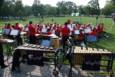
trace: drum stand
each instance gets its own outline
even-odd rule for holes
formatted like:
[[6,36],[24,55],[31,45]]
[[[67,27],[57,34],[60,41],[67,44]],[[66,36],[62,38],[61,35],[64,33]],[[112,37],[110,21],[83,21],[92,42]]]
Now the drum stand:
[[[72,77],[72,71],[73,65],[72,61],[73,57],[73,51],[74,51],[71,43],[69,39],[69,46],[68,44],[67,49],[58,49],[55,54],[54,64],[55,68],[54,67],[53,73],[54,77],[58,77],[59,71],[61,68],[61,67],[63,64],[64,59],[65,58],[69,60],[70,68],[69,72],[68,77]],[[62,59],[63,59],[63,60],[60,61],[62,62],[59,62],[59,59]],[[65,51],[66,50],[68,51]],[[61,54],[60,55],[60,53],[61,53]],[[62,54],[63,54],[63,55],[62,56]],[[63,58],[60,58],[61,57]],[[58,69],[57,70],[57,68],[58,68]]]

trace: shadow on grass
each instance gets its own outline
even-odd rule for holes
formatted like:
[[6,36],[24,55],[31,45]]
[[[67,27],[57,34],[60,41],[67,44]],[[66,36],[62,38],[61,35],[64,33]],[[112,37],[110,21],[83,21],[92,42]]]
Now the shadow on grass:
[[[89,43],[87,44],[88,47],[97,48],[97,49],[106,49],[111,51],[111,50],[115,50],[114,45],[111,44],[115,44],[115,35],[114,34],[108,33],[107,32],[103,32],[102,36],[99,39],[97,42]],[[112,47],[110,48],[110,46]],[[112,49],[111,49],[112,48]]]

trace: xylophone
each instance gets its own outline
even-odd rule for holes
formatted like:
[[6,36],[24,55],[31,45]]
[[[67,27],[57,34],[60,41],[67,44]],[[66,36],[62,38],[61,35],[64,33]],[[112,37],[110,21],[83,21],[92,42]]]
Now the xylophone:
[[[96,60],[97,58],[101,60],[96,63],[101,67],[106,67],[107,72],[108,71],[112,70],[113,62],[113,53],[105,49],[100,49],[92,48],[88,48],[75,46],[74,49],[74,54],[73,52],[74,56],[73,64],[76,65],[83,65],[85,61],[87,65],[88,63],[89,65],[89,63],[84,60],[90,60],[91,59]],[[101,61],[106,61],[106,64],[102,64]],[[95,63],[97,62],[93,63],[90,64],[93,64],[97,65]]]
[[[56,51],[57,50],[52,47],[47,47],[39,45],[29,44],[24,44],[20,46],[19,45],[16,49],[15,47],[15,51],[13,55],[13,59],[12,70],[15,70],[15,68],[20,68],[20,58],[23,58],[26,54],[27,63],[34,65],[36,65],[42,66],[43,64],[43,54],[54,53],[54,55]],[[34,61],[31,61],[32,60]],[[35,64],[34,63],[35,61]]]
[[25,50],[32,51],[36,51],[49,52],[54,52],[56,50],[52,47],[47,47],[39,45],[29,44],[23,44],[23,45],[16,48],[15,50],[20,50],[25,51],[23,50],[27,51]]

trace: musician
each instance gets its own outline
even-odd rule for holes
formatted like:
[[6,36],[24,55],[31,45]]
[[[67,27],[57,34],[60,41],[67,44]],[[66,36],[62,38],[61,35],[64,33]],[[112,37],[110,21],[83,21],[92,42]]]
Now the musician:
[[59,26],[57,26],[55,30],[55,34],[59,37],[60,37],[60,30],[61,30]]
[[14,27],[14,29],[19,31],[19,33],[16,37],[16,38],[18,45],[22,45],[22,39],[20,34],[22,30],[22,29],[19,25],[19,23],[16,23]]
[[12,29],[11,24],[9,23],[5,25],[4,29]]
[[[4,36],[5,34],[5,37],[12,39],[11,35],[10,37],[10,32],[12,28],[10,23],[7,24],[6,23],[3,29],[5,32]],[[6,29],[8,30],[5,30]]]
[[33,21],[30,21],[28,27],[28,29],[29,41],[30,44],[36,44],[36,38],[35,33],[36,35],[36,30],[32,22]]
[[65,48],[68,37],[69,39],[70,30],[67,26],[67,23],[65,23],[63,29],[62,27],[61,32],[62,40],[63,48]]
[[1,40],[0,43],[0,65],[2,70],[4,68],[8,66],[4,64],[4,60],[3,51],[3,47],[1,43]]

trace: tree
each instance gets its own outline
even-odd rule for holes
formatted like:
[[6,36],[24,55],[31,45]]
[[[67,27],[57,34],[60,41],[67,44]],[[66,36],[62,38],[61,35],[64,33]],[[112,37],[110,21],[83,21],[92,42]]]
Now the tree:
[[115,12],[115,6],[112,1],[107,1],[107,3],[103,9],[102,8],[102,13],[105,15],[111,15],[111,13]]
[[69,15],[73,12],[77,12],[77,8],[76,4],[70,1],[69,1],[65,3],[65,6],[67,10],[67,12]]
[[[0,12],[1,10],[1,8],[3,4],[4,0],[0,0]],[[1,12],[0,13],[1,16]]]
[[2,6],[1,9],[1,16],[12,16],[14,13],[14,9],[13,11],[14,7],[14,4],[13,6],[12,1],[5,1]]
[[88,2],[88,4],[90,7],[90,14],[93,15],[100,15],[100,9],[99,4],[99,0],[92,0]]
[[59,1],[57,4],[58,9],[57,7],[58,15],[62,16],[66,14],[67,12],[66,13],[67,10],[65,6],[66,2],[64,1]]
[[0,10],[2,6],[2,5],[4,1],[5,0],[0,0]]
[[73,12],[77,12],[77,8],[76,4],[70,1],[64,2],[66,1],[61,1],[57,3],[58,9],[57,10],[60,16],[61,15],[69,15]]
[[44,5],[45,9],[44,8],[45,12],[45,15],[50,16],[56,16],[57,12],[57,7],[54,7],[48,4]]
[[111,0],[111,1],[113,4],[114,6],[115,4],[115,0]]
[[14,7],[15,12],[15,16],[23,16],[25,14],[23,13],[24,11],[23,5],[21,1],[16,1],[15,4],[15,9]]
[[32,11],[31,6],[25,6],[24,9],[24,16],[28,16],[32,15]]

